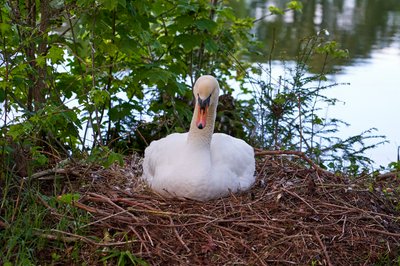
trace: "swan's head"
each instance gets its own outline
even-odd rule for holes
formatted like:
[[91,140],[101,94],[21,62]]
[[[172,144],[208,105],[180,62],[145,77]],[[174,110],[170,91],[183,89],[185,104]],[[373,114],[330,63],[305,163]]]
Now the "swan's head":
[[204,75],[197,79],[193,89],[193,93],[195,98],[195,102],[196,106],[195,111],[197,110],[196,125],[200,130],[206,127],[206,121],[210,106],[216,107],[218,102],[219,92],[219,84],[217,80],[213,76],[209,75]]

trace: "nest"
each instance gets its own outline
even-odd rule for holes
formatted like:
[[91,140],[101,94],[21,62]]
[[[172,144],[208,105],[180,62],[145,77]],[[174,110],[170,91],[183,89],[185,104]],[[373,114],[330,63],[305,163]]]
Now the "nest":
[[252,189],[244,193],[206,202],[199,202],[191,200],[167,199],[152,192],[140,181],[141,167],[140,157],[136,156],[123,168],[114,166],[109,169],[98,168],[84,174],[83,169],[73,168],[69,169],[69,175],[85,177],[89,182],[83,187],[77,188],[84,196],[78,201],[73,203],[76,207],[91,214],[92,219],[86,226],[97,239],[75,235],[65,232],[57,232],[67,238],[78,239],[87,243],[88,251],[102,247],[111,249],[118,246],[153,265],[223,265],[227,264],[248,265],[296,265],[300,264],[335,265],[371,264],[377,262],[393,262],[399,255],[400,232],[398,192],[394,188],[400,186],[396,176],[391,176],[371,179],[367,176],[354,179],[330,173],[319,168],[314,164],[310,167],[304,166],[305,157],[270,154],[261,152],[257,162],[257,181]]

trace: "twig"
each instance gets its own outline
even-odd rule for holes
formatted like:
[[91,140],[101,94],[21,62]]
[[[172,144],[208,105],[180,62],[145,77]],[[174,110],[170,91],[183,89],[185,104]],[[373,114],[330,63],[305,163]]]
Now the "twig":
[[88,226],[93,225],[100,222],[104,221],[124,213],[128,212],[128,210],[125,210],[118,212],[114,214],[111,214],[98,220],[91,222],[87,224],[83,225],[80,227],[79,227],[80,229]]
[[327,252],[326,247],[323,243],[319,236],[317,231],[314,231],[314,233],[320,246],[322,249],[325,257],[327,261],[328,266],[332,266],[334,264],[332,264],[329,256]]
[[57,240],[57,241],[61,240],[61,241],[69,243],[70,242],[77,242],[83,239],[80,238],[71,236],[70,236],[50,235],[52,234],[40,233],[36,232],[34,234],[42,238],[44,238],[50,240]]
[[[184,242],[178,232],[175,226],[173,229],[176,236],[178,240],[185,248],[188,253],[191,251],[188,247]],[[171,225],[174,225],[173,221],[171,217],[169,217]]]
[[146,228],[146,227],[143,226],[143,228],[150,242],[151,246],[155,247],[154,246],[154,244],[151,237],[150,236]]
[[340,237],[338,238],[342,238],[343,237],[345,233],[345,229],[347,218],[346,214],[345,216],[344,214],[344,219],[342,229],[342,233]]
[[[244,243],[242,239],[238,238],[233,235],[229,233],[228,233],[230,236],[232,238],[237,242],[241,244],[241,246],[242,246],[246,249],[259,261],[260,265],[262,265],[266,266],[266,264],[256,252],[246,244]],[[225,228],[220,228],[223,229]]]
[[[58,168],[51,168],[53,169],[49,169],[39,172],[35,173],[30,176],[31,179],[38,179],[45,176],[59,174],[67,175],[70,174],[75,176],[79,176],[79,173],[72,171],[66,170],[68,169]],[[27,176],[26,178],[28,178]]]
[[378,216],[386,217],[397,221],[398,217],[381,213],[377,213],[379,212],[365,210],[351,205],[344,202],[340,202],[344,204],[345,205],[340,205],[334,204],[327,202],[326,202],[322,204],[337,208],[349,210],[359,212],[364,213],[372,217],[371,219],[374,219],[373,215]]
[[323,169],[316,164],[303,153],[304,152],[299,151],[279,150],[273,150],[269,151],[267,150],[263,150],[261,151],[257,151],[255,152],[255,156],[271,155],[271,156],[278,155],[294,155],[299,157],[303,159],[308,163],[317,171],[323,173],[327,175],[332,175],[334,174],[330,172],[324,169]]
[[[59,230],[55,229],[51,229],[50,231],[55,233],[62,234],[61,236],[59,235],[53,235],[41,232],[37,229],[35,229],[39,232],[36,232],[37,235],[51,240],[57,240],[59,239],[67,242],[71,242],[82,241],[88,244],[99,246],[119,246],[137,242],[136,240],[131,240],[123,242],[102,243],[97,242],[86,237],[79,235]],[[67,235],[65,236],[62,235]]]
[[129,210],[127,211],[123,208],[114,203],[111,199],[102,195],[101,195],[94,193],[88,193],[89,195],[97,197],[102,199],[106,202],[113,206],[122,212],[129,214],[135,221],[138,221],[137,217],[133,214],[129,212]]
[[139,137],[143,140],[146,145],[146,147],[150,145],[149,144],[142,134],[141,133],[137,127],[136,131],[139,135]]
[[291,195],[295,197],[296,197],[302,201],[308,206],[317,214],[319,214],[319,212],[304,199],[294,192],[292,192],[284,188],[282,188],[282,190]]
[[143,245],[144,249],[145,248],[147,253],[150,254],[150,251],[142,238],[139,233],[135,230],[133,226],[128,226],[131,231],[135,234],[140,241],[141,245]]
[[400,238],[400,233],[394,233],[386,231],[378,230],[379,229],[368,228],[364,228],[364,230],[371,232],[373,232],[386,235],[395,237]]

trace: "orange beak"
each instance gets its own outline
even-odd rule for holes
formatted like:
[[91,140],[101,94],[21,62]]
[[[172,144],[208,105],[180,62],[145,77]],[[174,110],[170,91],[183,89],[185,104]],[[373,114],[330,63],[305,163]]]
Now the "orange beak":
[[211,94],[210,95],[210,96],[204,100],[200,98],[199,94],[197,100],[198,109],[198,113],[196,122],[196,126],[200,129],[201,129],[205,128],[208,110],[210,104]]
[[208,111],[208,106],[204,107],[206,108],[200,107],[199,108],[198,114],[197,118],[196,125],[199,129],[201,129],[205,128],[206,124],[206,120]]

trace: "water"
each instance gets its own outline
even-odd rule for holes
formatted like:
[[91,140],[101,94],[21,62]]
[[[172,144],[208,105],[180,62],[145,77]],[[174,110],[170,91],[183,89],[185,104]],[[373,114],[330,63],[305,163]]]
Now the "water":
[[[377,134],[386,135],[388,143],[366,153],[376,162],[376,166],[380,165],[387,166],[388,162],[397,161],[397,151],[400,144],[400,124],[398,118],[400,110],[400,0],[395,0],[313,0],[303,2],[303,13],[288,12],[283,16],[267,16],[256,24],[255,34],[265,43],[265,51],[269,51],[273,37],[276,42],[276,49],[273,54],[273,59],[279,61],[283,58],[295,58],[298,49],[297,44],[301,38],[313,35],[322,30],[327,30],[329,34],[329,39],[337,41],[343,49],[348,49],[350,56],[349,60],[338,62],[330,68],[338,70],[336,74],[329,76],[331,82],[350,83],[350,86],[337,86],[326,94],[343,102],[328,110],[328,116],[341,119],[351,124],[348,128],[341,128],[340,137],[346,137],[359,134],[363,131],[373,127],[378,129]],[[287,1],[249,1],[245,2],[237,2],[247,6],[235,6],[236,10],[241,10],[243,16],[247,14],[253,17],[259,18],[269,14],[268,6],[273,5],[284,8]],[[267,58],[253,58],[253,60],[261,63]],[[244,14],[246,7],[248,12]]]

